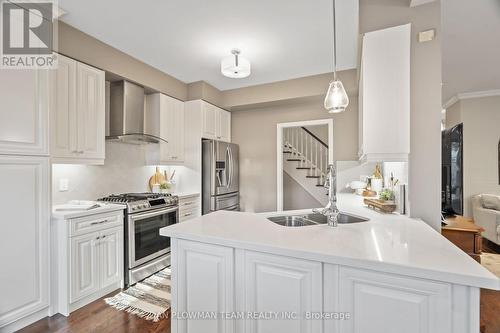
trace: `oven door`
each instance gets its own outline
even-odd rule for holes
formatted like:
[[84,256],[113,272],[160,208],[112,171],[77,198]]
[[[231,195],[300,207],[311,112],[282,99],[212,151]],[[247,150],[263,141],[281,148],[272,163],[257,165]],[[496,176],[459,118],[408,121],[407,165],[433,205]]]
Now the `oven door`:
[[178,219],[178,207],[175,208],[161,209],[144,213],[132,214],[128,216],[128,268],[130,269],[138,266],[160,256],[170,252],[170,238],[159,235],[159,232],[161,228],[177,223]]

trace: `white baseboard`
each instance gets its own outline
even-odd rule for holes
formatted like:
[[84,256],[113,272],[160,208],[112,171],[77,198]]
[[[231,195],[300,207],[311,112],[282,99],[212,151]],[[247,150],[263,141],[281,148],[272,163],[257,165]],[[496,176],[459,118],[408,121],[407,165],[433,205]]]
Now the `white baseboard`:
[[0,333],[11,333],[21,329],[39,320],[48,316],[48,307],[47,307],[32,314],[24,317],[6,325],[7,326],[0,327]]

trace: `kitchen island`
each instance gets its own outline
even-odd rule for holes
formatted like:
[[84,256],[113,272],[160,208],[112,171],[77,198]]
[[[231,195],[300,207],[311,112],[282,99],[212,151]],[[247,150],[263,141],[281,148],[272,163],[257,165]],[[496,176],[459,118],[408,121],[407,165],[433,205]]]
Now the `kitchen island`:
[[[323,225],[296,227],[285,227],[269,221],[267,217],[284,213],[257,214],[220,211],[162,229],[161,234],[172,238],[172,332],[310,332],[373,333],[402,332],[470,333],[479,331],[479,288],[500,289],[500,280],[422,221],[395,214],[386,215],[372,211],[363,206],[359,197],[343,194],[338,196],[340,211],[370,218],[367,222],[340,225],[336,228]],[[307,211],[285,212],[291,215],[306,213]]]

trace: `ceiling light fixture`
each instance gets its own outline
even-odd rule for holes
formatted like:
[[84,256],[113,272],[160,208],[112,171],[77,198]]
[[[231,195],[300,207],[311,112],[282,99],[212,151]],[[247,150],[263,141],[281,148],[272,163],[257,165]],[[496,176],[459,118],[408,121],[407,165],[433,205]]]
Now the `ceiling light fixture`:
[[250,62],[246,59],[240,56],[241,52],[237,49],[233,49],[231,52],[233,55],[222,59],[221,64],[221,73],[225,76],[231,78],[243,78],[248,77],[251,73],[251,67]]
[[324,102],[324,106],[328,111],[330,113],[339,113],[345,111],[345,110],[349,103],[349,99],[344,87],[341,81],[337,79],[336,68],[336,28],[335,5],[335,0],[333,0],[333,61],[334,79],[330,82],[329,86]]

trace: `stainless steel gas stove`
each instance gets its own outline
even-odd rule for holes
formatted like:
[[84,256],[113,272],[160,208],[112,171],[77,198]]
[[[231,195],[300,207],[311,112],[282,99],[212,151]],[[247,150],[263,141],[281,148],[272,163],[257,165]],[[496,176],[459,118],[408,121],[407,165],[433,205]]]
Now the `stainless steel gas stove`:
[[112,195],[97,200],[101,201],[125,204],[127,207],[124,218],[125,226],[125,285],[130,286],[150,275],[166,267],[170,266],[170,238],[161,236],[158,231],[162,228],[174,224],[178,222],[178,197],[167,194],[145,193],[126,193],[128,194]]

